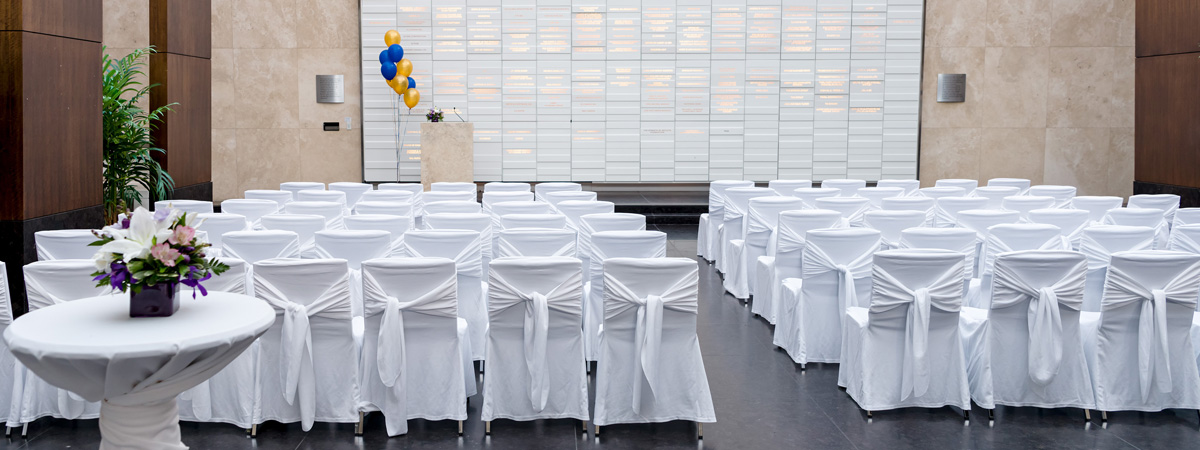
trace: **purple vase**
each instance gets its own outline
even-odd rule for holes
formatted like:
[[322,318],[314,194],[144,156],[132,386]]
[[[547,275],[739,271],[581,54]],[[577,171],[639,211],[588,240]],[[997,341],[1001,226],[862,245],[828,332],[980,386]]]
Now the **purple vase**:
[[170,316],[179,309],[180,303],[176,295],[177,283],[161,283],[155,285],[143,286],[139,292],[130,291],[130,317],[165,317]]

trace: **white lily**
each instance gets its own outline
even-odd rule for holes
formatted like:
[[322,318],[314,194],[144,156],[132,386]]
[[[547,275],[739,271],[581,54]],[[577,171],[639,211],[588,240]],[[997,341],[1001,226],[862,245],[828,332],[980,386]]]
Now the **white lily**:
[[149,252],[156,238],[160,241],[164,241],[170,236],[171,231],[167,226],[160,224],[154,219],[152,214],[144,208],[140,207],[131,214],[129,227],[123,232],[124,236],[119,238],[114,234],[114,240],[102,246],[98,251],[119,254],[127,262],[136,259],[145,257]]

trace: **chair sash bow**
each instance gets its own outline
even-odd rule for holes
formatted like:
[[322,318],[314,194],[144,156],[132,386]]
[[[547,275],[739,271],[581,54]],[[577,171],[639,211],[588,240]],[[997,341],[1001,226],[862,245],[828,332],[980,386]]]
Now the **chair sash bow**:
[[514,287],[500,275],[492,272],[489,285],[489,309],[493,313],[524,304],[525,310],[523,333],[525,365],[530,376],[529,397],[532,407],[540,413],[546,406],[550,390],[549,375],[547,368],[547,344],[549,332],[549,310],[553,310],[581,317],[583,288],[581,272],[576,272],[547,293],[531,292],[524,292]]
[[927,287],[913,290],[906,286],[885,270],[879,267],[874,267],[874,294],[870,308],[871,313],[880,313],[908,304],[905,333],[904,354],[902,372],[901,395],[903,401],[911,397],[920,397],[926,393],[930,382],[930,376],[927,357],[931,307],[947,312],[958,312],[961,308],[965,262],[959,261],[951,269],[946,271]]
[[872,268],[874,249],[879,248],[877,243],[870,251],[863,252],[847,263],[836,263],[819,245],[806,245],[802,257],[802,278],[807,279],[811,277],[835,270],[838,276],[838,301],[841,312],[852,306],[859,306],[855,286],[855,280],[870,276]]
[[1005,264],[995,268],[991,309],[1010,307],[1028,299],[1028,340],[1027,345],[1028,375],[1036,385],[1045,386],[1051,383],[1059,371],[1063,355],[1062,321],[1060,315],[1060,306],[1077,311],[1082,308],[1087,266],[1086,261],[1081,261],[1073,267],[1058,281],[1051,286],[1033,287],[1013,269]]
[[[1086,233],[1080,235],[1079,247],[1079,251],[1087,257],[1089,270],[1095,270],[1107,267],[1111,260],[1112,251],[1088,234]],[[1140,250],[1151,250],[1155,239],[1152,237],[1139,242],[1126,250],[1133,251]]]

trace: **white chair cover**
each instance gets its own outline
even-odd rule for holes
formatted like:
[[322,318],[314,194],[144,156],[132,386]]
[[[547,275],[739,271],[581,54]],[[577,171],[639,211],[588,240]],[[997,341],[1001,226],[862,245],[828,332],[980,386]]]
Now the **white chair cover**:
[[962,197],[966,196],[968,192],[964,189],[960,187],[944,186],[938,187],[936,186],[919,189],[916,195],[936,199],[944,197]]
[[803,201],[792,196],[776,196],[772,197],[762,197],[751,199],[749,203],[749,213],[747,217],[742,250],[742,255],[724,281],[725,289],[737,298],[746,299],[755,293],[757,275],[756,271],[758,258],[766,255],[768,246],[772,241],[772,236],[777,228],[779,216],[784,211],[805,209]]
[[373,190],[372,185],[364,183],[350,182],[333,182],[328,185],[329,191],[339,191],[345,194],[347,206],[353,208],[364,193]]
[[753,181],[728,180],[718,180],[710,183],[709,194],[709,213],[701,215],[698,236],[698,254],[707,260],[713,261],[720,245],[718,241],[720,228],[723,223],[724,205],[724,191],[733,187],[754,187]]
[[1016,211],[1002,210],[992,210],[971,210],[961,211],[958,215],[958,226],[974,231],[977,235],[975,266],[973,272],[975,277],[982,276],[982,264],[984,260],[984,246],[989,235],[988,228],[994,225],[1016,223],[1020,222],[1020,213]]
[[424,208],[424,215],[443,213],[464,213],[475,214],[483,212],[480,204],[473,201],[458,200],[438,201],[431,201],[432,197],[427,196]]
[[1084,326],[1095,331],[1094,337],[1085,335],[1085,347],[1089,354],[1089,367],[1094,377],[1097,408],[1103,411],[1133,410],[1140,411],[1160,411],[1166,409],[1200,409],[1200,380],[1189,335],[1200,289],[1200,255],[1162,251],[1141,251],[1115,253],[1107,274],[1102,307],[1097,324],[1094,319]]
[[457,191],[430,191],[422,194],[422,201],[426,206],[431,203],[445,201],[468,202],[473,202],[477,203],[477,198],[475,192]]
[[820,187],[825,188],[833,188],[840,189],[839,196],[854,196],[858,189],[866,187],[866,181],[859,179],[828,179],[822,181]]
[[858,189],[856,195],[869,200],[873,209],[881,209],[883,206],[883,199],[901,197],[905,195],[904,189],[897,187],[867,187]]
[[454,261],[442,258],[392,258],[367,260],[362,263],[365,328],[359,362],[360,411],[383,411],[388,436],[407,434],[407,420],[417,418],[432,420],[466,420],[465,397],[475,392],[474,373],[469,368],[469,349],[465,348],[467,337],[460,332],[457,308],[456,273]]
[[274,214],[265,216],[260,219],[264,230],[274,230],[291,231],[297,234],[299,255],[290,257],[315,258],[315,244],[313,239],[316,232],[325,229],[326,220],[323,216],[312,214]]
[[539,183],[534,186],[537,201],[546,201],[544,197],[548,192],[578,191],[582,191],[582,185],[578,183],[560,182],[549,182],[545,183]]
[[666,258],[667,234],[657,231],[599,231],[591,234],[589,249],[589,258],[591,266],[585,288],[583,331],[584,329],[585,356],[588,361],[598,361],[601,355],[600,346],[600,332],[604,316],[604,288],[603,266],[605,261],[612,258]]
[[530,183],[506,182],[489,182],[484,185],[484,193],[493,192],[532,192]]
[[505,258],[495,261],[490,276],[488,300],[490,328],[487,351],[490,357],[484,382],[484,398],[481,419],[488,422],[498,418],[523,421],[550,418],[572,418],[588,421],[588,399],[587,376],[585,372],[582,327],[582,308],[583,286],[580,260],[568,257],[533,257],[529,258]]
[[1002,209],[1003,198],[1020,195],[1022,189],[1012,186],[981,186],[972,191],[969,196],[974,197],[979,197],[987,199],[987,205],[979,209]]
[[980,283],[972,282],[964,303],[974,308],[988,309],[991,292],[994,262],[997,256],[1008,252],[1028,250],[1072,250],[1069,241],[1064,238],[1059,227],[1053,225],[1028,223],[1026,224],[1000,224],[989,227],[988,234],[982,249],[983,253],[977,271],[980,275]]
[[926,215],[918,211],[882,211],[870,211],[865,214],[864,226],[879,231],[881,235],[881,250],[885,250],[901,248],[902,231],[912,228],[922,227],[926,219]]
[[1200,223],[1193,225],[1176,226],[1172,231],[1172,235],[1167,248],[1168,250],[1198,254],[1200,254]]
[[978,181],[973,179],[940,179],[935,181],[935,187],[958,187],[964,189],[964,190],[968,196],[978,187]]
[[589,214],[580,217],[580,228],[578,232],[577,250],[579,254],[586,257],[589,262],[583,270],[585,280],[591,280],[591,262],[590,238],[594,233],[602,231],[646,231],[646,217],[640,214],[624,213],[604,213],[602,214]]
[[847,227],[839,212],[830,210],[803,210],[801,211],[785,211],[779,215],[776,230],[767,246],[767,254],[758,260],[756,271],[756,294],[751,311],[765,318],[773,325],[783,318],[778,317],[781,310],[781,291],[783,280],[801,277],[802,253],[806,243],[807,232],[815,229]]
[[877,253],[872,277],[874,289],[869,308],[852,308],[844,314],[844,362],[839,368],[839,383],[863,410],[872,411],[909,407],[935,408],[950,405],[970,410],[969,388],[958,323],[962,297],[962,288],[966,267],[960,253],[936,250],[893,250]]
[[499,222],[498,228],[494,223],[493,227],[501,230],[505,229],[526,228],[559,229],[566,229],[566,217],[560,214],[506,214],[498,218]]
[[1200,208],[1183,208],[1176,211],[1175,217],[1172,223],[1172,230],[1174,227],[1197,224],[1200,224]]
[[[382,183],[376,186],[376,191],[371,192],[407,192],[411,195],[408,200],[401,200],[413,203],[413,215],[415,219],[423,216],[423,208],[424,204],[423,199],[423,185],[419,183]],[[360,198],[360,202],[367,199],[366,197],[374,194],[369,193],[365,193],[364,198]]]
[[904,195],[909,196],[914,195],[920,187],[920,180],[900,179],[885,179],[883,180],[879,180],[876,184],[877,187],[898,187],[904,189]]
[[377,201],[366,200],[360,200],[354,207],[354,214],[378,214],[413,217],[415,213],[415,209],[413,204],[409,202]]
[[390,243],[384,254],[388,257],[402,256],[403,235],[412,229],[412,216],[399,216],[379,214],[360,214],[346,217],[345,223],[348,230],[379,230],[388,232],[390,236]]
[[1024,194],[1031,186],[1031,180],[1019,178],[993,178],[988,180],[988,186],[1002,186],[1017,187],[1020,191],[1018,195]]
[[272,200],[258,199],[227,199],[220,204],[222,213],[228,213],[242,215],[249,224],[250,229],[255,230],[261,230],[263,227],[260,220],[262,216],[275,213],[279,211],[279,204]]
[[573,257],[577,256],[576,235],[574,231],[562,229],[520,228],[515,228],[499,231],[495,258],[522,257]]
[[297,193],[303,190],[325,190],[326,188],[325,183],[313,182],[285,182],[280,184],[280,190],[292,192],[294,201]]
[[469,192],[473,194],[477,192],[478,188],[476,184],[472,182],[434,182],[430,184],[430,191],[446,191],[465,192]]
[[244,193],[244,199],[267,200],[275,201],[277,205],[277,209],[281,209],[286,204],[293,201],[294,197],[292,191],[278,190],[246,190]]
[[497,216],[501,216],[512,214],[556,214],[552,206],[547,203],[538,201],[513,201],[507,202],[493,203],[491,207],[491,213]]
[[936,205],[934,211],[934,227],[950,228],[957,226],[957,216],[959,212],[967,210],[983,209],[987,209],[988,199],[979,197],[941,197],[936,200]]
[[[994,409],[996,404],[1050,408],[1071,407],[1087,409],[1096,408],[1092,384],[1083,353],[1079,325],[1087,267],[1086,258],[1078,252],[1029,250],[1002,254],[997,258],[989,311],[982,314],[964,312],[961,324],[973,400],[986,409]],[[983,315],[977,319],[968,315]]]
[[66,259],[91,259],[97,252],[98,247],[92,247],[88,245],[100,239],[89,229],[68,229],[66,230],[52,230],[38,231],[34,233],[34,239],[38,260],[43,261]]
[[329,202],[336,203],[342,206],[344,210],[348,210],[349,206],[347,201],[347,197],[345,192],[333,190],[303,190],[295,193],[295,201],[302,202]]
[[404,239],[403,254],[409,257],[440,257],[454,260],[456,264],[458,292],[458,315],[467,321],[470,334],[470,345],[473,360],[483,360],[485,356],[485,343],[488,326],[484,287],[484,269],[482,263],[482,246],[479,232],[467,230],[415,230],[407,233]]
[[1170,222],[1166,220],[1163,210],[1151,208],[1130,208],[1115,208],[1109,211],[1101,223],[1108,225],[1135,226],[1141,226],[1153,228],[1155,235],[1154,249],[1165,249],[1170,236]]
[[842,196],[842,190],[836,188],[822,187],[820,188],[799,188],[794,190],[792,196],[802,199],[809,209],[819,209],[816,205],[816,200],[822,198]]
[[809,231],[803,253],[801,294],[793,307],[790,298],[785,301],[784,314],[791,314],[784,336],[790,336],[784,347],[797,363],[804,364],[811,362],[838,363],[841,357],[842,318],[847,308],[854,306],[865,307],[870,303],[872,258],[880,246],[880,231],[858,228],[854,229],[825,229]]
[[259,339],[258,389],[256,393],[255,424],[271,420],[282,423],[301,422],[303,431],[310,430],[315,420],[339,423],[356,422],[357,356],[351,323],[351,305],[349,275],[346,261],[338,259],[312,260],[273,259],[254,263],[253,275],[255,296],[271,305],[278,313],[277,321]]
[[580,221],[582,216],[592,214],[606,214],[615,212],[615,206],[612,202],[604,201],[589,201],[570,200],[559,202],[556,206],[557,210],[566,217],[566,223],[567,227],[578,232],[581,228]]
[[425,215],[424,224],[426,229],[437,230],[469,230],[478,232],[480,236],[480,242],[483,261],[484,273],[487,272],[490,262],[493,258],[493,227],[492,216],[482,213],[435,213]]
[[1053,207],[1057,208],[1066,207],[1070,204],[1072,199],[1075,197],[1077,190],[1074,186],[1048,185],[1037,185],[1028,189],[1025,195],[1032,196],[1043,196],[1052,197],[1054,201]]
[[926,217],[924,226],[929,227],[933,227],[936,221],[935,217],[937,200],[932,198],[919,196],[910,196],[908,197],[899,197],[883,199],[881,203],[883,210],[906,211],[919,211],[925,213]]
[[335,202],[317,201],[301,201],[297,200],[285,205],[284,209],[287,214],[308,215],[318,215],[325,218],[325,229],[335,230],[344,229],[344,225],[343,218],[345,214],[345,209],[343,205]]
[[264,260],[276,258],[300,258],[300,247],[298,235],[294,231],[278,230],[261,230],[259,231],[238,231],[225,233],[222,238],[223,248],[222,255],[224,257],[241,259],[251,264]]
[[1100,310],[1106,275],[1112,256],[1115,252],[1152,250],[1154,242],[1154,230],[1147,227],[1100,225],[1087,228],[1081,236],[1079,249],[1088,259],[1089,270],[1085,288],[1084,311],[1096,312]]
[[496,203],[515,201],[533,201],[534,197],[532,193],[527,191],[494,191],[492,192],[484,192],[482,195],[482,208],[486,211],[490,211],[491,206]]
[[231,213],[201,213],[198,217],[199,220],[196,226],[196,230],[207,232],[207,240],[217,252],[215,256],[221,256],[220,250],[222,247],[222,237],[224,233],[228,232],[250,230],[250,225],[245,216]]
[[[0,414],[4,414],[4,423],[14,423],[18,417],[10,414],[13,406],[20,398],[14,394],[21,388],[15,384],[18,370],[24,370],[23,366],[18,364],[15,358],[8,349],[6,341],[0,339]],[[6,265],[0,260],[0,335],[12,322],[11,297],[7,275]]]
[[859,197],[828,197],[815,200],[817,209],[822,209],[839,211],[842,215],[843,219],[847,221],[848,225],[852,227],[859,227],[863,226],[865,214],[872,209],[870,201],[867,199]]
[[1023,195],[1019,196],[1007,197],[1002,200],[1002,206],[1003,210],[1016,211],[1020,214],[1019,222],[1025,223],[1029,223],[1028,213],[1033,210],[1052,208],[1056,207],[1057,202],[1054,197],[1042,196]]
[[[719,231],[721,246],[714,256],[717,270],[722,273],[727,273],[741,257],[740,253],[735,253],[735,246],[732,241],[741,241],[744,236],[744,227],[750,199],[760,197],[776,196],[775,190],[767,188],[748,187],[744,188],[730,188],[725,191],[725,209],[721,226]],[[736,248],[740,252],[740,243]]]
[[541,197],[542,201],[548,203],[557,210],[557,204],[566,201],[597,201],[597,193],[589,191],[558,191],[542,194]]
[[406,203],[412,203],[414,206],[420,202],[423,195],[418,195],[406,190],[387,190],[382,189],[378,190],[365,192],[360,196],[358,203],[367,202],[383,202]]
[[1071,245],[1071,249],[1077,250],[1080,237],[1084,229],[1091,225],[1088,211],[1070,208],[1068,204],[1068,207],[1056,209],[1042,209],[1029,211],[1029,219],[1031,223],[1055,225],[1059,227],[1063,236]]
[[922,227],[902,230],[899,248],[910,249],[937,249],[957,252],[963,254],[967,265],[966,274],[968,279],[974,276],[978,235],[975,231],[964,228],[936,228]]
[[793,196],[795,189],[802,188],[810,188],[814,185],[811,180],[772,180],[768,182],[768,188],[776,191],[781,196]]
[[162,200],[154,202],[154,210],[157,211],[165,209],[174,209],[190,213],[211,213],[214,211],[213,206],[213,202],[209,201],[177,199],[171,200]]
[[604,265],[604,335],[602,341],[602,363],[598,366],[594,423],[598,426],[620,423],[641,423],[680,420],[710,423],[716,420],[696,330],[698,303],[698,270],[696,261],[682,258],[637,259],[619,258],[607,260]]
[[1071,207],[1088,211],[1090,220],[1092,225],[1101,223],[1109,210],[1122,207],[1124,201],[1121,197],[1109,196],[1078,196],[1071,199]]
[[392,243],[392,237],[390,232],[378,230],[324,230],[316,232],[314,239],[315,243],[315,256],[320,259],[341,259],[347,262],[350,278],[351,311],[354,317],[363,317],[363,301],[361,263],[366,260],[387,257]]

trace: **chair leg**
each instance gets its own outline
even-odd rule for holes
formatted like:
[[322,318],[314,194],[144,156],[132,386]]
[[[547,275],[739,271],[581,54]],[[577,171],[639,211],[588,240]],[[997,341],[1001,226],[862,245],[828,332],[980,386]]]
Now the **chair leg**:
[[463,435],[463,421],[459,420],[461,421],[458,421],[458,435],[461,436]]
[[595,425],[593,435],[599,439],[601,428],[599,425]]
[[22,425],[21,436],[23,439],[28,437],[28,423],[23,423]]
[[800,369],[802,372],[806,371],[806,364],[800,364]]
[[1107,422],[1108,420],[1106,411],[1101,411],[1101,416],[1102,422]]
[[7,437],[11,436],[12,428],[5,426],[5,428],[6,434],[5,432],[6,437]]
[[988,410],[989,416],[989,421],[994,421],[995,419],[995,411],[994,409],[990,409]]
[[1088,409],[1084,409],[1085,415],[1085,421],[1091,421],[1091,417],[1090,410]]
[[969,417],[970,410],[968,409],[969,410],[964,410],[963,413],[964,420],[965,422],[969,422],[970,420],[970,415]]
[[873,415],[871,411],[865,411],[866,415],[866,416],[868,419],[872,419],[873,417]]
[[359,415],[358,421],[355,428],[355,436],[363,436],[364,432],[364,424],[365,412],[359,410],[358,417]]
[[252,438],[256,438],[257,434],[257,424],[252,424],[252,426],[250,430],[250,437]]
[[587,433],[588,425],[588,421],[586,420],[582,420],[581,423],[581,430],[582,434],[586,435]]
[[698,439],[702,440],[704,436],[703,433],[703,424],[698,422],[697,423],[697,427]]
[[491,421],[485,421],[485,435],[491,435]]

